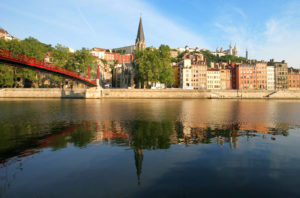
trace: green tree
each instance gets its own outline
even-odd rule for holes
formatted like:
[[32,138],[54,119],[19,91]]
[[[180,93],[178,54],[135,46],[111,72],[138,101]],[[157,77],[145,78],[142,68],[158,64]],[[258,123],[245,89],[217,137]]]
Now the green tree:
[[243,57],[239,57],[231,55],[227,55],[219,57],[217,54],[217,56],[212,54],[210,51],[206,50],[201,52],[206,60],[208,64],[209,67],[212,61],[213,63],[224,62],[228,62],[226,63],[235,62],[246,62],[247,60],[247,59]]
[[68,60],[71,56],[71,53],[70,53],[68,48],[59,44],[57,44],[53,50],[51,56],[53,59],[52,63],[55,65],[56,65],[60,66],[65,67],[66,64]]
[[89,65],[91,67],[91,71],[94,71],[94,75],[97,69],[97,65],[96,58],[85,48],[80,49],[82,50],[77,50],[74,55],[73,63],[75,66],[76,72],[78,72],[82,73],[86,75],[88,74],[88,69]]
[[[44,60],[45,56],[48,52],[51,52],[52,63],[54,64],[82,74],[87,75],[88,73],[88,66],[91,65],[91,76],[96,76],[97,66],[96,58],[90,53],[88,49],[84,48],[78,50],[74,53],[70,53],[67,47],[57,44],[54,48],[50,45],[45,44],[32,37],[30,37],[20,41],[16,40],[7,41],[0,38],[0,48],[5,49],[11,51],[12,56],[17,56],[17,54],[21,54],[41,60]],[[21,85],[18,85],[25,82],[31,82],[32,86],[35,87],[43,86],[44,78],[45,75],[40,72],[28,69],[22,68],[16,68],[9,66],[1,65],[0,72],[0,87],[17,87]],[[49,75],[48,79],[52,81],[55,86],[59,86],[63,78],[53,75]]]
[[169,63],[171,63],[170,50],[169,46],[165,45],[160,45],[159,49],[151,48],[146,48],[146,49],[142,51],[140,50],[136,50],[134,54],[135,54],[135,63],[138,73],[138,80],[141,85],[148,87],[149,83],[153,83],[157,82],[164,83],[168,85],[172,84],[174,80],[173,70]]
[[0,65],[0,87],[13,87],[14,83],[14,68],[13,68],[9,66],[4,65]]
[[[43,59],[45,53],[49,50],[51,50],[51,46],[49,45],[44,44],[40,42],[36,39],[30,37],[26,39],[21,41],[15,40],[8,41],[2,40],[0,42],[0,48],[6,49],[10,51],[11,52],[11,56],[18,56],[15,54],[22,54],[35,58],[39,59]],[[1,74],[0,87],[14,87],[18,86],[17,83],[18,80],[24,81],[26,80],[31,81],[34,86],[38,86],[40,72],[33,71],[28,69],[15,68],[11,69],[7,66],[2,66],[1,69]],[[13,79],[14,83],[11,82],[12,78],[13,75]]]
[[172,67],[170,66],[171,62],[171,55],[169,46],[165,45],[161,45],[159,48],[160,60],[161,65],[159,74],[159,82],[165,83],[167,86],[173,84],[175,79],[174,80],[174,75]]

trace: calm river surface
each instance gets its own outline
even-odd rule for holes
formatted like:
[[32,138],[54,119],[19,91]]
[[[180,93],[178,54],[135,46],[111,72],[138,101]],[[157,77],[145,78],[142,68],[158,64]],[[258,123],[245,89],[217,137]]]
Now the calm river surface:
[[16,99],[7,100],[1,99],[0,104],[0,197],[16,198],[73,197],[245,197],[300,197],[300,101],[288,100],[77,100],[59,99],[38,100]]

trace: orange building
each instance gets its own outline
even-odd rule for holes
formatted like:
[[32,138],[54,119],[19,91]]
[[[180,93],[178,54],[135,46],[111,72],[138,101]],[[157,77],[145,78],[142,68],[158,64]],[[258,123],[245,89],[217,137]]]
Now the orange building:
[[207,67],[206,62],[200,61],[192,61],[191,69],[192,73],[192,85],[194,88],[195,89],[206,89],[207,87]]
[[263,62],[256,62],[255,65],[256,83],[256,88],[259,89],[267,89],[267,63],[262,61]]
[[295,69],[289,69],[288,72],[288,88],[291,89],[299,89],[300,87],[300,77],[299,70]]
[[104,59],[107,61],[117,61],[119,63],[129,63],[133,62],[134,58],[133,54],[127,54],[121,55],[123,54],[115,53],[105,52]]
[[254,88],[256,84],[255,66],[256,65],[252,64],[246,63],[248,64],[241,64],[236,67],[236,89],[243,89]]
[[251,63],[241,64],[236,67],[236,89],[267,89],[267,63],[263,62],[258,62],[254,63]]
[[230,89],[232,88],[231,85],[231,73],[230,69],[220,69],[220,88],[224,90],[226,89]]

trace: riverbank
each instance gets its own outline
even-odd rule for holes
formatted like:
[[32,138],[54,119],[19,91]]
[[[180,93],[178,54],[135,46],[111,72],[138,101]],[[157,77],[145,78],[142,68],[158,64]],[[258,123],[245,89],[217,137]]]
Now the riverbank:
[[164,99],[189,98],[193,99],[201,98],[205,99],[209,98],[230,99],[243,99],[241,98],[250,99],[300,99],[300,90],[286,90],[278,91],[256,90],[205,90],[201,91],[195,90],[169,89],[152,90],[148,89],[98,89],[94,88],[86,89],[70,89],[48,88],[5,88],[0,90],[0,98],[74,98],[97,99],[103,98],[126,99],[144,99],[151,98]]

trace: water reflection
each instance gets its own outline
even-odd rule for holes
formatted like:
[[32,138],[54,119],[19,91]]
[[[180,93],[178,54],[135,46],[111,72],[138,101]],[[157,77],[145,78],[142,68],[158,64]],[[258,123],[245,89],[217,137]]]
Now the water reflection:
[[[47,152],[58,153],[67,149],[73,156],[78,154],[70,149],[77,148],[81,150],[87,150],[91,147],[96,150],[102,146],[109,146],[122,148],[131,152],[132,167],[135,166],[135,185],[143,186],[144,171],[148,151],[170,151],[175,146],[182,146],[186,148],[193,146],[215,146],[219,148],[245,152],[242,147],[249,142],[262,140],[268,143],[281,143],[278,139],[289,136],[291,129],[299,130],[300,118],[299,112],[296,110],[300,103],[289,104],[285,102],[239,101],[207,101],[191,100],[155,101],[148,102],[126,101],[104,101],[87,103],[81,101],[57,103],[41,103],[42,107],[29,108],[30,116],[26,112],[27,108],[22,105],[24,116],[5,110],[6,106],[0,106],[3,110],[0,114],[4,118],[0,122],[0,198],[7,191],[17,178],[20,173],[24,171],[24,164],[33,157],[38,158],[40,154]],[[13,122],[10,118],[14,116],[20,122]],[[163,163],[161,160],[155,163]],[[7,113],[4,117],[3,111]],[[75,106],[80,108],[71,108]]]
[[[42,129],[31,125],[18,129],[19,133],[15,134],[16,128],[8,125],[0,125],[3,136],[1,140],[0,155],[1,164],[0,168],[11,166],[17,166],[16,170],[22,170],[22,158],[39,153],[44,149],[49,148],[53,151],[57,151],[66,148],[70,145],[84,149],[90,144],[92,145],[107,144],[129,147],[133,150],[138,182],[139,185],[142,172],[142,167],[144,156],[144,150],[169,149],[172,144],[183,144],[187,145],[196,144],[217,144],[221,146],[228,144],[230,148],[237,149],[239,145],[239,138],[268,138],[271,140],[276,140],[275,135],[288,136],[288,125],[283,124],[284,128],[272,128],[261,124],[250,125],[246,123],[234,123],[219,125],[212,125],[201,123],[197,126],[193,122],[193,126],[187,125],[183,122],[173,122],[168,120],[156,121],[139,120],[129,121],[118,121],[107,121],[99,122],[83,121],[80,123],[69,123],[56,121],[50,124],[47,129]],[[0,178],[9,184],[8,174]],[[13,172],[11,178],[15,178],[16,172]],[[11,165],[16,162],[19,165]]]
[[[39,127],[26,126],[20,130],[18,134],[15,134],[15,127],[9,127],[5,125],[0,125],[0,129],[2,133],[0,152],[0,158],[2,165],[9,159],[15,157],[25,157],[39,152],[44,148],[50,148],[54,151],[65,148],[70,144],[76,147],[83,148],[91,143],[100,144],[111,144],[121,146],[129,146],[134,150],[142,150],[147,149],[151,150],[160,149],[168,149],[171,144],[207,144],[214,143],[222,146],[226,143],[229,143],[231,148],[238,148],[239,137],[258,137],[267,138],[263,134],[288,136],[289,125],[280,125],[285,128],[275,128],[262,125],[261,123],[253,126],[246,123],[234,123],[215,126],[201,123],[199,127],[193,126],[186,126],[181,122],[172,122],[167,120],[157,121],[134,120],[136,121],[123,121],[97,122],[83,121],[79,123],[53,122],[48,130],[41,132]],[[26,131],[30,130],[30,135]]]
[[261,123],[253,125],[245,123],[235,123],[219,125],[209,125],[201,122],[199,127],[195,126],[186,125],[182,122],[160,121],[153,121],[138,120],[134,121],[115,121],[97,122],[83,121],[79,123],[53,122],[48,129],[41,131],[40,127],[35,127],[31,125],[21,128],[17,128],[18,134],[15,133],[16,127],[9,125],[0,125],[2,136],[0,140],[0,157],[1,163],[5,163],[6,160],[16,156],[23,157],[37,153],[44,148],[50,148],[54,151],[67,147],[70,142],[73,146],[83,148],[91,143],[104,144],[115,144],[119,146],[129,146],[133,149],[168,149],[171,144],[204,144],[215,143],[221,145],[229,142],[233,149],[238,147],[238,139],[240,136],[251,137],[265,137],[260,134],[279,135],[288,136],[288,130],[291,126],[284,124],[279,124],[280,128],[265,126]]

